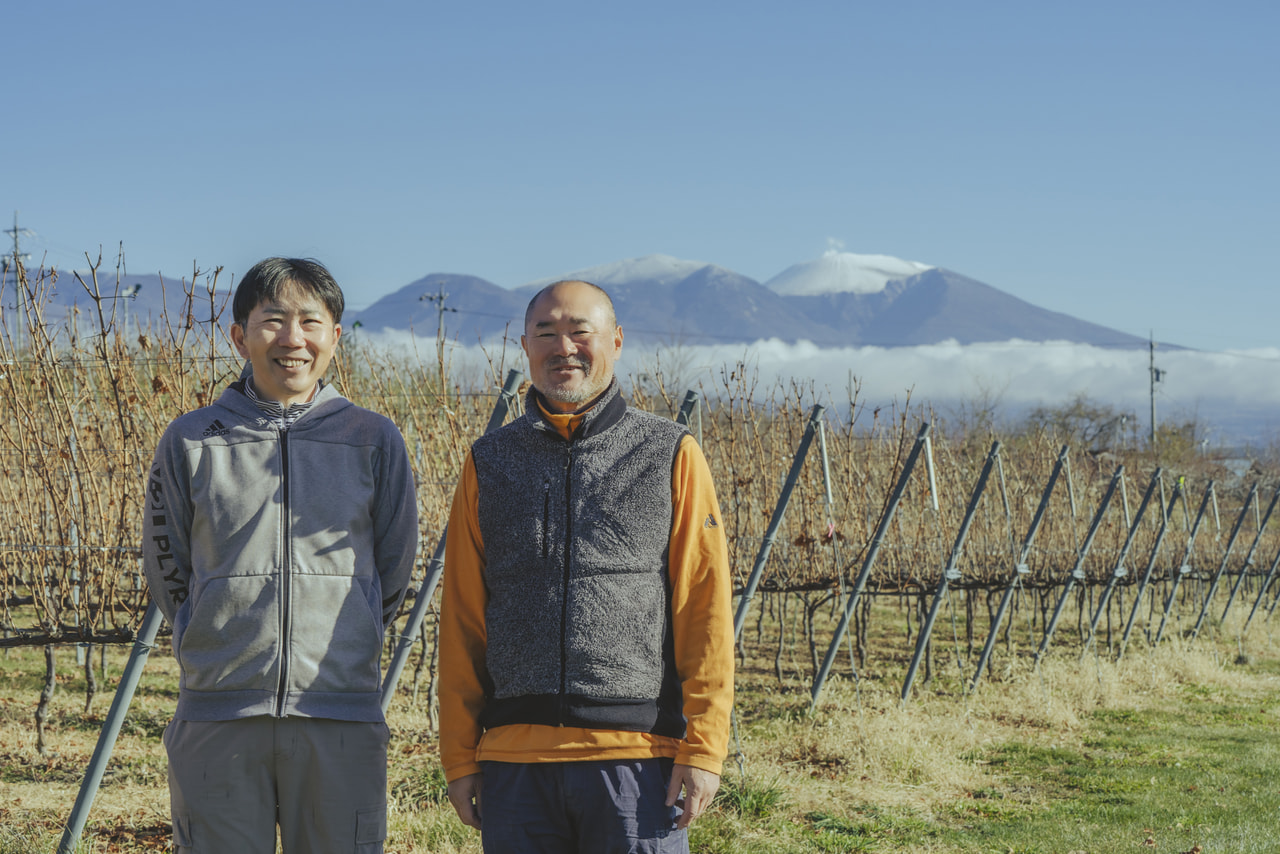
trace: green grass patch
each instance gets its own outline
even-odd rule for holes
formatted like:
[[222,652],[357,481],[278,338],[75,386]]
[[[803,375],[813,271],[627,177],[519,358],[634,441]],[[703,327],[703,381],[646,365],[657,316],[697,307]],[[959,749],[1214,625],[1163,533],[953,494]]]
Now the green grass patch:
[[775,781],[769,782],[760,782],[741,777],[730,777],[723,780],[715,802],[720,808],[732,812],[745,819],[764,819],[777,811],[786,801],[786,789]]
[[[1280,850],[1280,833],[1274,818],[1280,807],[1280,790],[1273,783],[1280,761],[1280,723],[1257,704],[1243,705],[1238,697],[1223,697],[1221,692],[1186,691],[1177,706],[1150,710],[1099,710],[1090,716],[1080,751],[1013,743],[992,747],[984,758],[1013,795],[1035,804],[1035,809],[1015,809],[1012,815],[978,810],[962,811],[965,835],[982,842],[990,851],[1115,851],[1150,847],[1167,851],[1192,851],[1197,844],[1207,851],[1259,852]],[[959,845],[959,833],[951,837]]]

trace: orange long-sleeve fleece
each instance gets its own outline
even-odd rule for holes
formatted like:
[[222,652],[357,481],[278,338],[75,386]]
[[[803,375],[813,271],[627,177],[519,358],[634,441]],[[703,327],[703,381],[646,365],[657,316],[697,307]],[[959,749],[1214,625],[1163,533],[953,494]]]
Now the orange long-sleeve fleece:
[[[478,519],[478,487],[474,463],[468,454],[455,494],[450,516],[442,594],[440,658],[440,748],[447,781],[479,772],[481,760],[523,763],[670,757],[678,763],[720,773],[727,749],[733,692],[734,649],[731,581],[724,530],[709,468],[694,438],[684,437],[673,465],[673,520],[669,545],[670,602],[676,665],[682,685],[687,731],[684,740],[638,732],[537,725],[507,725],[484,731],[478,721],[486,696],[485,555]],[[549,413],[549,419],[567,439],[576,416]]]

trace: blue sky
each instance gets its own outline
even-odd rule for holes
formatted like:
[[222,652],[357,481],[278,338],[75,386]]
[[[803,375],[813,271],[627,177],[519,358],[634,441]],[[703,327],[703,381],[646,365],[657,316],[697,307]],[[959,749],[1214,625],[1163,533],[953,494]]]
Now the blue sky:
[[189,277],[194,263],[237,275],[266,254],[309,255],[327,262],[357,308],[430,272],[468,272],[509,287],[587,266],[655,253],[715,263],[762,281],[840,242],[850,252],[888,254],[954,269],[1039,305],[1128,331],[1210,350],[1272,347],[1280,308],[1274,261],[1280,226],[1280,182],[1277,167],[1280,5],[1260,2],[894,2],[464,2],[224,3],[22,3],[7,8],[0,217],[36,231],[23,248],[65,270],[101,249],[111,270],[122,243],[128,270]]

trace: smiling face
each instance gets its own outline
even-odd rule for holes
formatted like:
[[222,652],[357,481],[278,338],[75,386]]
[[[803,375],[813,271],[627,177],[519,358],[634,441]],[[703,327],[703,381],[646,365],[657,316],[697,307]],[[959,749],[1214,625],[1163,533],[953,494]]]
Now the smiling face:
[[558,411],[571,412],[581,408],[607,389],[613,377],[613,368],[622,348],[623,332],[616,322],[607,297],[595,286],[582,282],[560,282],[541,292],[530,306],[521,343],[529,362],[531,380],[550,406]]
[[327,308],[316,296],[297,286],[283,288],[276,299],[260,301],[252,310],[244,323],[234,323],[230,329],[232,341],[240,355],[252,363],[254,387],[260,396],[276,401],[286,406],[310,400],[333,357],[341,331]]

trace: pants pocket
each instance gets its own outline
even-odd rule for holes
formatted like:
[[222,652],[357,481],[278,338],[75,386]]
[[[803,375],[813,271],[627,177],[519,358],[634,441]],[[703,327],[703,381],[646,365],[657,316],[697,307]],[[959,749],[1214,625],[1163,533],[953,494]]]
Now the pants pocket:
[[387,816],[385,807],[357,811],[356,822],[356,845],[357,854],[382,854],[387,832]]
[[177,852],[189,852],[193,847],[190,816],[185,814],[180,814],[172,816],[173,838],[174,846]]

